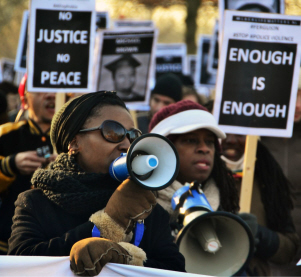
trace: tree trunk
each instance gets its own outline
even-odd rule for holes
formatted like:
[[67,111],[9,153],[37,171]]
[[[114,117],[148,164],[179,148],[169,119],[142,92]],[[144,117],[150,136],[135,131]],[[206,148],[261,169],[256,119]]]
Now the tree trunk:
[[188,0],[186,1],[187,5],[187,9],[186,26],[186,38],[187,50],[187,54],[196,54],[196,45],[195,36],[197,28],[196,20],[199,6],[200,6],[201,2],[201,0]]

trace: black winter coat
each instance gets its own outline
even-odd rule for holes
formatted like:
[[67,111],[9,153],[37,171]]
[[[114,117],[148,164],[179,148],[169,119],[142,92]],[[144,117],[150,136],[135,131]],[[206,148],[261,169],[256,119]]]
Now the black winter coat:
[[[15,204],[16,206],[15,214],[13,219],[12,234],[9,240],[9,255],[59,256],[69,256],[73,244],[80,240],[91,237],[91,232],[94,225],[88,218],[70,214],[66,212],[47,198],[40,189],[33,189],[20,194]],[[139,246],[146,252],[147,260],[143,266],[178,271],[185,271],[185,266],[184,257],[179,253],[178,248],[173,242],[169,225],[169,215],[158,203],[151,214],[145,221],[145,231],[141,242]],[[78,209],[82,208],[79,205]]]

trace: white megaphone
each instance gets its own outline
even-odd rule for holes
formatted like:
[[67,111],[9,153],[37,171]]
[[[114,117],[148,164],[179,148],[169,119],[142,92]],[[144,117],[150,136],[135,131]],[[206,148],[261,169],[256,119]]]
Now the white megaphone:
[[123,153],[116,159],[112,163],[109,170],[111,177],[121,182],[130,177],[133,181],[147,189],[152,190],[160,190],[170,185],[174,181],[178,174],[179,168],[179,160],[177,151],[172,143],[166,137],[156,134],[145,134],[136,139],[131,145],[127,152],[128,153]]
[[246,264],[250,261],[254,248],[254,241],[252,233],[247,224],[239,217],[231,213],[219,211],[214,212],[201,189],[199,182],[194,182],[190,185],[185,185],[174,193],[172,200],[172,208],[179,211],[178,222],[184,226],[177,235],[176,240],[179,250],[185,258],[186,268],[186,272],[206,275],[219,276],[231,276],[241,274],[244,269]]

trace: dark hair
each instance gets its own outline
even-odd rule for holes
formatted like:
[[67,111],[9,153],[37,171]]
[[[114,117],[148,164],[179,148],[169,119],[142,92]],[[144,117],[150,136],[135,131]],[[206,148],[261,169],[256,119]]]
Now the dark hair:
[[221,158],[221,155],[219,151],[215,151],[214,164],[210,177],[214,179],[218,188],[220,192],[220,205],[222,209],[228,212],[236,213],[240,210],[239,203],[239,197],[234,178],[231,171],[228,169],[225,163]]
[[52,120],[50,134],[51,141],[54,148],[57,152],[59,154],[63,152],[67,153],[69,144],[83,126],[86,124],[87,120],[99,114],[102,107],[111,105],[114,106],[120,106],[127,109],[124,103],[116,94],[116,92],[108,91],[100,91],[96,92],[84,94],[69,101],[63,105],[59,111],[55,113]]
[[[220,194],[220,208],[225,211],[233,213],[237,213],[239,210],[239,198],[234,177],[233,177],[232,173],[227,167],[225,163],[221,158],[220,144],[215,134],[215,148],[214,163],[212,171],[208,179],[201,185],[205,185],[207,180],[211,178],[214,179],[215,183],[219,190]],[[176,134],[167,136],[170,141],[174,143],[181,134]]]
[[87,117],[85,122],[84,125],[92,118],[100,115],[101,111],[102,108],[106,106],[119,106],[127,110],[128,112],[128,110],[124,102],[119,98],[115,92],[111,92],[113,93],[108,93],[104,95],[107,96],[103,98],[102,101],[92,108],[88,116]]
[[267,148],[258,140],[257,151],[255,169],[255,176],[258,181],[261,192],[261,196],[264,207],[266,214],[267,223],[268,227],[276,231],[285,231],[286,229],[287,223],[291,220],[290,216],[290,212],[293,208],[293,204],[292,201],[289,187],[290,183],[284,174],[280,166],[275,159],[271,154]]

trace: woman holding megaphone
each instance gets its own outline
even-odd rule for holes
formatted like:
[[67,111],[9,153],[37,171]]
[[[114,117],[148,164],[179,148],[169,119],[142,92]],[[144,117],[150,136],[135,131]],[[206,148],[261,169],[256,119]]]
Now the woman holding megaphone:
[[[239,209],[238,194],[233,176],[221,158],[221,149],[219,140],[226,137],[225,133],[219,128],[212,114],[205,108],[197,103],[187,100],[183,100],[165,107],[155,114],[150,123],[149,128],[150,132],[166,136],[175,146],[179,154],[180,168],[176,181],[166,188],[158,191],[157,202],[165,208],[171,215],[171,225],[176,242],[179,246],[180,251],[185,257],[187,272],[215,276],[228,276],[244,274],[244,270],[253,253],[253,238],[250,230],[244,221],[235,215]],[[191,183],[190,188],[187,184]],[[182,193],[183,189],[187,191]]]
[[202,188],[210,204],[214,210],[220,209],[226,211],[234,213],[238,212],[239,208],[238,195],[233,177],[220,157],[221,148],[218,140],[227,137],[224,133],[218,126],[212,114],[204,107],[194,102],[187,100],[183,100],[163,108],[154,116],[150,123],[149,128],[150,133],[156,133],[165,136],[174,143],[179,155],[180,163],[180,170],[177,179],[172,185],[164,190],[158,191],[158,201],[168,212],[173,213],[171,206],[171,198],[176,190],[186,183],[197,181],[202,184]]
[[[9,255],[60,256],[70,256],[70,267],[74,274],[96,276],[107,262],[127,264],[179,271],[184,271],[184,259],[173,242],[168,223],[168,214],[160,205],[156,205],[156,199],[151,191],[145,189],[128,179],[121,183],[112,179],[108,173],[110,164],[122,153],[126,152],[133,141],[141,135],[140,131],[134,128],[134,122],[124,103],[114,92],[102,91],[82,95],[67,102],[55,115],[52,121],[50,137],[53,145],[59,155],[55,161],[51,163],[48,169],[40,169],[36,171],[32,179],[35,189],[20,194],[15,204],[16,206],[9,246]],[[134,226],[144,220],[145,229],[142,239],[134,232]]]

